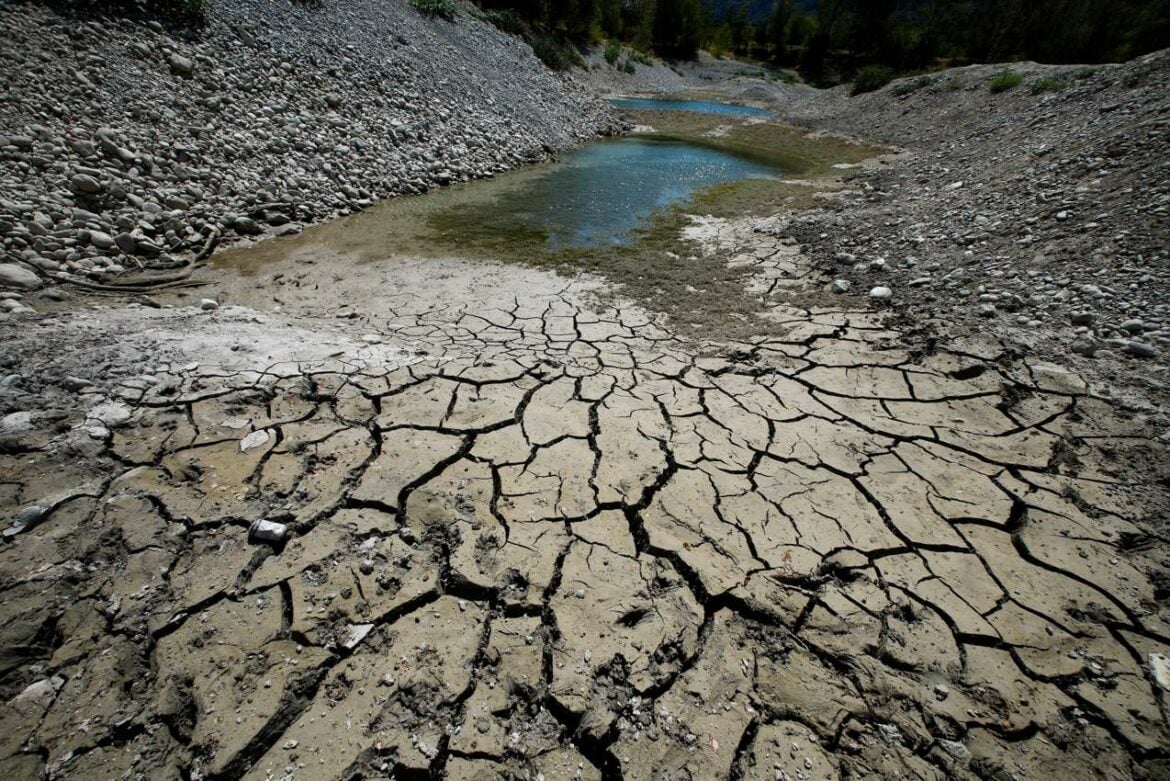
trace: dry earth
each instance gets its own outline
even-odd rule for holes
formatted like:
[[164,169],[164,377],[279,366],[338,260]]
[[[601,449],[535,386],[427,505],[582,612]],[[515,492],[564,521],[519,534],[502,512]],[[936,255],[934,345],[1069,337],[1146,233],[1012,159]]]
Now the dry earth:
[[[754,271],[748,283],[782,333],[739,344],[695,343],[600,279],[568,279],[533,269],[451,259],[356,260],[313,244],[314,231],[266,245],[262,264],[226,258],[201,273],[209,289],[159,295],[149,307],[102,299],[66,302],[53,314],[13,314],[0,321],[0,504],[11,517],[0,545],[0,759],[4,778],[363,779],[877,779],[1170,778],[1166,453],[1150,419],[1123,410],[1064,362],[1029,355],[976,328],[944,338],[903,313],[824,293],[825,271],[795,241],[748,220],[707,220],[687,232],[697,248]],[[287,537],[274,543],[249,532],[258,519],[285,525]]]
[[[776,308],[789,334],[718,353],[681,342],[630,303],[601,304],[601,285],[517,268],[432,261],[351,264],[343,277],[294,240],[284,258],[250,277],[217,270],[225,290],[253,291],[255,307],[287,278],[284,312],[241,307],[81,311],[4,328],[20,380],[6,379],[6,395],[38,403],[4,418],[4,504],[21,510],[3,545],[4,763],[8,777],[373,778],[898,778],[1164,777],[1167,629],[1161,490],[1140,465],[1161,458],[1141,424],[1121,418],[1070,371],[1015,358],[990,339],[926,348],[870,310]],[[805,275],[797,247],[729,224],[695,232],[759,268],[758,280]],[[276,546],[248,537],[257,518],[288,524],[290,539]],[[355,319],[324,319],[309,309],[335,312],[344,300]]]

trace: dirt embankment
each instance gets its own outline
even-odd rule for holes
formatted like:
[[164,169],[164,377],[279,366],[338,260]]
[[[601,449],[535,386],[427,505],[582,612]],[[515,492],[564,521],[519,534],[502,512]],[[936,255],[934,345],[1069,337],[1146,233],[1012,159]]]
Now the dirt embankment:
[[0,84],[0,233],[4,238],[0,281],[30,290],[55,281],[122,283],[140,267],[177,267],[221,239],[295,233],[304,224],[361,209],[381,198],[496,174],[619,127],[611,111],[572,79],[546,70],[526,45],[474,17],[465,7],[454,21],[427,18],[404,0],[309,4],[252,0],[213,0],[206,28],[194,35],[128,20],[63,18],[33,2],[0,7]]

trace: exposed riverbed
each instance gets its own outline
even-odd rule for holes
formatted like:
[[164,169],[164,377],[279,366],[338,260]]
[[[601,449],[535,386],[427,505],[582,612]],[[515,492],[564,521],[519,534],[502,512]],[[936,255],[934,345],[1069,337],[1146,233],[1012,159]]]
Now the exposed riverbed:
[[[214,274],[233,269],[248,275],[279,275],[283,281],[302,263],[327,264],[348,280],[378,271],[368,265],[415,258],[503,261],[552,269],[562,273],[588,272],[604,279],[621,292],[698,329],[736,331],[759,305],[743,281],[744,269],[729,266],[726,259],[682,237],[696,215],[729,218],[757,215],[782,205],[797,209],[840,187],[834,165],[852,165],[878,154],[878,149],[826,136],[815,137],[788,126],[751,116],[719,115],[680,101],[652,101],[656,110],[627,110],[628,119],[642,129],[629,137],[600,140],[553,161],[497,177],[385,202],[358,215],[312,227],[297,237],[266,242],[217,255]],[[378,285],[359,285],[352,293],[376,307]],[[244,299],[253,305],[270,305],[264,284]]]

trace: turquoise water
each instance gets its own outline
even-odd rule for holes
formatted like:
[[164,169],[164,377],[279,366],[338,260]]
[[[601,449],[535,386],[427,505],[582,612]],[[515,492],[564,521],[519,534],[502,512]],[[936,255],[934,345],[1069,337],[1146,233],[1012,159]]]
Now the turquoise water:
[[488,240],[524,234],[537,239],[543,236],[549,249],[625,244],[632,231],[658,210],[686,200],[698,190],[717,184],[776,175],[779,170],[772,164],[723,151],[671,140],[656,140],[646,135],[598,141],[526,176],[504,178],[495,184],[502,187],[487,198],[478,198],[446,209],[440,218],[445,227],[471,231]]
[[616,107],[640,110],[668,110],[685,111],[726,116],[756,116],[765,117],[773,115],[771,111],[754,107],[704,101],[656,99],[646,98],[611,98],[610,103]]

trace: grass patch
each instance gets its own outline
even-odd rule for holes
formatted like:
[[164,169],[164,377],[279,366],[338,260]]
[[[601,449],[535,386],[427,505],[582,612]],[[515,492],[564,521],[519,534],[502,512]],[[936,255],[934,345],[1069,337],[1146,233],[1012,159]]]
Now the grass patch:
[[1068,87],[1068,83],[1062,78],[1044,77],[1034,81],[1031,86],[1031,94],[1036,95],[1051,92],[1057,92],[1062,91]]
[[915,79],[901,83],[892,90],[893,94],[898,97],[903,97],[935,84],[935,78],[924,75]]
[[1005,70],[997,74],[990,82],[989,87],[991,94],[999,94],[1014,89],[1024,82],[1024,76],[1016,71],[1009,70]]
[[412,6],[426,16],[433,18],[441,18],[449,21],[454,19],[457,9],[453,0],[410,0]]
[[853,84],[851,91],[851,96],[857,95],[878,90],[892,81],[895,77],[895,73],[891,68],[881,65],[869,65],[860,70]]

